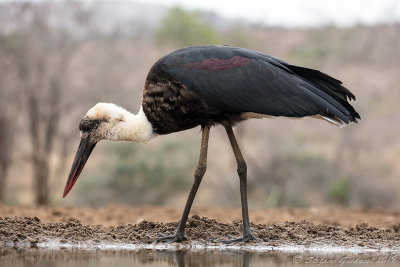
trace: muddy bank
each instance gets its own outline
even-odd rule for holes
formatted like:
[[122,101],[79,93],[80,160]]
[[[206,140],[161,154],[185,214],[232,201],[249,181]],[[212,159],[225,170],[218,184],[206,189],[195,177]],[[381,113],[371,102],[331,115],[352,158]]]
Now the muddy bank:
[[[33,247],[37,244],[56,240],[62,243],[76,244],[95,243],[101,244],[106,243],[155,244],[158,233],[173,234],[177,226],[177,222],[165,223],[160,223],[145,221],[135,224],[108,227],[84,225],[78,220],[72,219],[66,222],[50,223],[45,223],[36,217],[1,217],[0,222],[0,242],[4,245],[10,246],[22,244]],[[253,243],[259,245],[277,246],[292,245],[313,246],[320,244],[325,246],[360,247],[378,249],[385,248],[400,249],[400,224],[379,228],[362,224],[347,228],[339,226],[319,225],[304,221],[301,222],[288,222],[276,224],[251,224],[253,232],[260,243]],[[184,244],[195,242],[199,244],[218,244],[220,240],[241,235],[241,222],[237,221],[230,223],[221,223],[211,219],[194,215],[188,220],[186,235],[188,239]]]

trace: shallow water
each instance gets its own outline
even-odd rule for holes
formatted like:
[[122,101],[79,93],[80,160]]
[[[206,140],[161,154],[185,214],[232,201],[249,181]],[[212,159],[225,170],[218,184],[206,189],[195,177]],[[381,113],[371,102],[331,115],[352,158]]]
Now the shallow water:
[[87,266],[91,267],[120,266],[193,266],[399,266],[400,260],[400,253],[394,253],[390,252],[386,253],[342,253],[284,252],[280,251],[258,252],[231,250],[210,250],[206,249],[198,250],[152,250],[148,249],[138,250],[100,250],[64,249],[32,248],[0,248],[0,266],[57,266],[61,267],[66,266],[70,267]]

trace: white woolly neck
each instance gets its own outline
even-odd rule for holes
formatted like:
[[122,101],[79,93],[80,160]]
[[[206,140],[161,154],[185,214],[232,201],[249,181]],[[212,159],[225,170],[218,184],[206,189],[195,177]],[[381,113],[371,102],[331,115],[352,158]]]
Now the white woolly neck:
[[109,120],[99,129],[99,133],[104,139],[114,141],[130,141],[142,143],[146,143],[156,136],[153,131],[152,125],[148,120],[141,106],[139,111],[136,115],[123,108],[111,103],[97,103],[87,114],[87,116],[93,118],[98,118],[103,116]]
[[146,143],[155,137],[151,123],[148,120],[141,106],[139,111],[136,115],[126,110],[123,114],[123,121],[116,125],[113,132],[115,133],[116,141],[131,141],[143,143]]

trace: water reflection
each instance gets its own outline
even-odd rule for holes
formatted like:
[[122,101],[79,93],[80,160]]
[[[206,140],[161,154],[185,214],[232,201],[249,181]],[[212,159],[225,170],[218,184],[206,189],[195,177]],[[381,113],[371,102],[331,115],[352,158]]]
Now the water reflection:
[[255,253],[243,251],[229,251],[207,250],[192,251],[184,250],[173,251],[147,250],[132,251],[124,250],[107,251],[101,250],[89,250],[67,249],[52,250],[48,249],[32,248],[27,249],[5,248],[0,248],[0,266],[57,266],[61,267],[66,266],[70,267],[85,266],[93,267],[114,266],[144,266],[148,267],[155,266],[176,266],[180,267],[189,266],[289,266],[355,266],[363,265],[374,266],[398,266],[399,262],[399,255],[391,253],[385,254],[336,254],[286,253],[275,251],[265,253]]

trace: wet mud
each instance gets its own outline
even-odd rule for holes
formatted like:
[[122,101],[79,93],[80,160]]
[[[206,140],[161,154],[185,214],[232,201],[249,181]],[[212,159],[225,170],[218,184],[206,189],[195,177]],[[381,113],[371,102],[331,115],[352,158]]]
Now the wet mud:
[[[99,225],[92,225],[82,224],[78,219],[71,219],[65,222],[56,222],[51,223],[43,222],[37,217],[0,217],[0,245],[7,246],[20,246],[24,244],[28,247],[34,247],[42,243],[57,241],[62,244],[102,244],[106,243],[121,244],[157,244],[158,233],[173,234],[177,226],[177,222],[163,223],[144,220],[138,223],[106,227]],[[324,246],[359,247],[379,250],[383,249],[400,250],[400,223],[388,226],[376,227],[365,224],[359,224],[351,227],[317,224],[305,221],[297,222],[270,223],[264,224],[250,224],[254,235],[259,242],[251,242],[255,246],[271,246],[275,247],[284,246]],[[206,245],[220,244],[220,240],[224,240],[234,237],[239,237],[243,231],[241,221],[235,221],[231,223],[222,223],[215,220],[195,215],[188,219],[186,231],[187,240],[181,244],[201,244]]]

